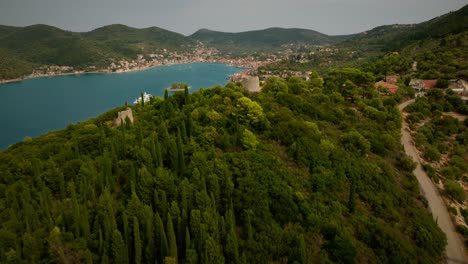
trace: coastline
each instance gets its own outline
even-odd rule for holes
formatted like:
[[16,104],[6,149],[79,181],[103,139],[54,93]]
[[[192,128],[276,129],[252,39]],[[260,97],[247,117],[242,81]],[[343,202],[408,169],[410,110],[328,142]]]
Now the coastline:
[[0,80],[0,84],[5,84],[19,82],[32,79],[50,77],[55,77],[75,75],[100,74],[121,74],[134,72],[143,71],[156,67],[164,66],[179,65],[195,63],[214,63],[223,64],[239,68],[255,69],[246,65],[240,65],[214,60],[207,60],[205,61],[185,61],[161,64],[150,64],[133,68],[132,69],[116,71],[106,70],[99,70],[86,72],[84,71],[79,71],[68,73],[41,74],[31,74],[20,78]]

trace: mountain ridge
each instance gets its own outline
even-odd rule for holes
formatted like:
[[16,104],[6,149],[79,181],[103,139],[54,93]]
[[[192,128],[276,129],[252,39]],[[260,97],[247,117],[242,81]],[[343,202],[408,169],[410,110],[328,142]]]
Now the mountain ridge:
[[330,36],[314,30],[299,28],[270,27],[265,29],[246,31],[234,33],[218,31],[207,29],[201,29],[188,36],[202,42],[206,45],[215,47],[222,51],[231,52],[265,51],[277,50],[283,45],[288,44],[323,45],[334,44],[353,37],[355,35],[348,35]]

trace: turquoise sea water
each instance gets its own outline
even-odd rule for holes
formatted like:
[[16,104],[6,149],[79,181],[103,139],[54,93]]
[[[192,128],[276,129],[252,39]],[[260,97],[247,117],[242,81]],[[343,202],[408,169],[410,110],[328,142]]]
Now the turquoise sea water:
[[143,92],[158,96],[164,96],[164,89],[174,82],[187,82],[191,87],[191,91],[197,90],[202,87],[207,88],[218,84],[225,85],[229,76],[245,69],[220,64],[191,63],[193,64],[185,64],[155,67],[144,71],[120,74],[90,74],[75,76],[48,77],[26,80],[19,82],[0,85],[0,150],[7,148],[11,144],[23,140],[25,136],[36,137],[49,131],[65,128],[67,124],[79,122],[98,115],[127,102],[131,104]]

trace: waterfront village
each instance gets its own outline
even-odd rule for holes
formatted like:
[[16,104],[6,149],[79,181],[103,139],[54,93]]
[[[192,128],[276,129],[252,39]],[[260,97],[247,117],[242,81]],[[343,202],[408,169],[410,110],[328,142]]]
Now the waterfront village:
[[[46,65],[34,70],[32,74],[23,79],[47,76],[66,75],[93,73],[123,73],[144,70],[155,66],[179,64],[194,63],[198,62],[205,63],[220,63],[247,69],[231,76],[229,80],[235,82],[241,82],[245,88],[252,92],[256,92],[260,91],[261,84],[269,77],[277,77],[286,78],[295,76],[308,81],[311,71],[278,70],[274,71],[263,69],[260,67],[270,64],[278,62],[285,59],[294,60],[300,63],[307,63],[311,60],[318,60],[322,61],[324,57],[332,56],[341,52],[351,57],[356,56],[355,52],[347,50],[333,49],[327,46],[294,46],[282,45],[283,51],[267,53],[256,53],[244,56],[228,54],[222,54],[215,48],[204,46],[200,41],[192,50],[184,52],[172,51],[163,49],[156,53],[140,54],[133,60],[119,59],[110,59],[110,64],[104,68],[98,68],[97,66],[91,65],[83,69],[76,69],[70,66],[60,66]],[[409,85],[414,88],[416,92],[416,96],[422,96],[427,90],[435,87],[437,80],[424,80],[412,79]],[[380,81],[375,84],[375,88],[381,88],[385,91],[392,93],[396,92],[398,89],[397,81],[399,76],[386,76],[385,80]],[[465,80],[449,80],[449,87],[459,94],[466,100],[468,93],[468,82]],[[16,81],[18,80],[0,80],[0,83],[5,82]],[[305,53],[296,51],[301,50],[309,50]],[[326,63],[332,63],[325,59]],[[321,59],[316,57],[318,55]]]
[[106,67],[102,68],[92,65],[80,69],[76,69],[70,66],[61,66],[45,65],[33,71],[33,73],[25,78],[30,78],[47,76],[66,75],[92,73],[123,73],[142,70],[157,66],[165,65],[182,64],[199,62],[206,63],[220,63],[248,69],[255,70],[259,67],[268,64],[280,61],[290,55],[290,52],[264,53],[256,54],[245,56],[221,55],[217,49],[205,47],[203,44],[199,43],[195,48],[190,51],[185,52],[171,51],[164,49],[157,52],[146,54],[139,54],[134,60],[120,59],[111,59],[110,64]]
[[[157,66],[200,62],[205,63],[220,63],[248,69],[240,73],[231,76],[231,81],[240,81],[244,78],[250,76],[259,76],[261,82],[268,77],[275,76],[286,78],[292,76],[298,76],[307,80],[311,72],[290,71],[286,70],[278,72],[274,72],[258,69],[262,66],[293,57],[299,47],[284,45],[282,51],[266,53],[255,53],[248,55],[242,55],[222,54],[215,48],[204,46],[200,41],[192,50],[183,52],[179,51],[171,51],[164,49],[151,53],[137,55],[135,59],[131,60],[125,59],[110,59],[108,67],[99,67],[94,65],[90,65],[84,68],[76,68],[69,66],[44,65],[33,71],[31,75],[24,77],[23,79],[48,76],[67,75],[75,75],[91,73],[123,73],[142,70]],[[313,46],[320,52],[333,52],[330,48],[319,46]],[[22,79],[17,79],[13,80],[0,80],[0,83],[3,82],[17,81]],[[310,45],[305,48],[313,48]]]

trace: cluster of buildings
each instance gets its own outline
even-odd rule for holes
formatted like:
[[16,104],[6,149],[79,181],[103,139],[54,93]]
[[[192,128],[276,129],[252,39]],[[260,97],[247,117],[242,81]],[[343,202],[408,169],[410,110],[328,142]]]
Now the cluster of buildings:
[[[438,81],[433,79],[432,80],[414,79],[410,79],[409,86],[416,90],[416,96],[422,96],[429,90],[433,88],[437,88],[438,84]],[[397,75],[389,75],[391,76],[386,76],[385,80],[375,83],[375,88],[382,88],[387,89],[391,93],[395,93],[399,88],[398,84],[399,76]],[[448,81],[448,87],[443,88],[450,88],[461,96],[466,96],[468,88],[468,82],[462,79],[454,79]]]
[[50,76],[62,74],[76,74],[81,73],[81,71],[75,70],[73,67],[69,66],[43,66],[39,68],[33,71],[33,72],[30,77],[49,76]]
[[395,93],[399,88],[397,84],[398,80],[399,80],[399,76],[395,75],[389,75],[391,76],[386,76],[385,80],[383,81],[376,82],[374,86],[377,88],[383,88],[387,90],[391,93]]
[[261,66],[279,61],[284,58],[276,54],[261,54],[261,56],[249,56],[237,58],[232,58],[219,56],[219,51],[214,48],[208,48],[199,43],[196,48],[190,51],[184,52],[169,51],[165,49],[158,54],[153,53],[145,55],[138,55],[136,60],[129,61],[123,60],[111,63],[107,70],[111,72],[125,72],[144,69],[155,66],[162,65],[179,64],[196,62],[221,63],[246,68],[251,68],[255,69]]
[[88,72],[105,73],[121,73],[141,70],[156,66],[163,65],[180,64],[197,62],[220,63],[231,65],[244,68],[256,69],[261,66],[279,61],[284,58],[281,54],[272,53],[270,54],[257,54],[250,56],[234,58],[225,57],[219,55],[219,51],[215,48],[205,47],[202,43],[198,43],[193,49],[184,52],[178,51],[171,51],[163,49],[156,53],[140,54],[133,60],[119,59],[112,59],[110,65],[104,69],[96,66],[90,66],[80,69],[75,69],[70,66],[43,66],[35,70],[29,77],[34,77],[73,74],[80,74]]
[[257,70],[254,74],[259,76],[260,80],[262,81],[270,77],[276,77],[287,78],[295,76],[298,77],[302,78],[303,80],[308,81],[310,77],[311,71],[295,71],[287,70],[277,71],[273,71],[261,69],[262,70]]

